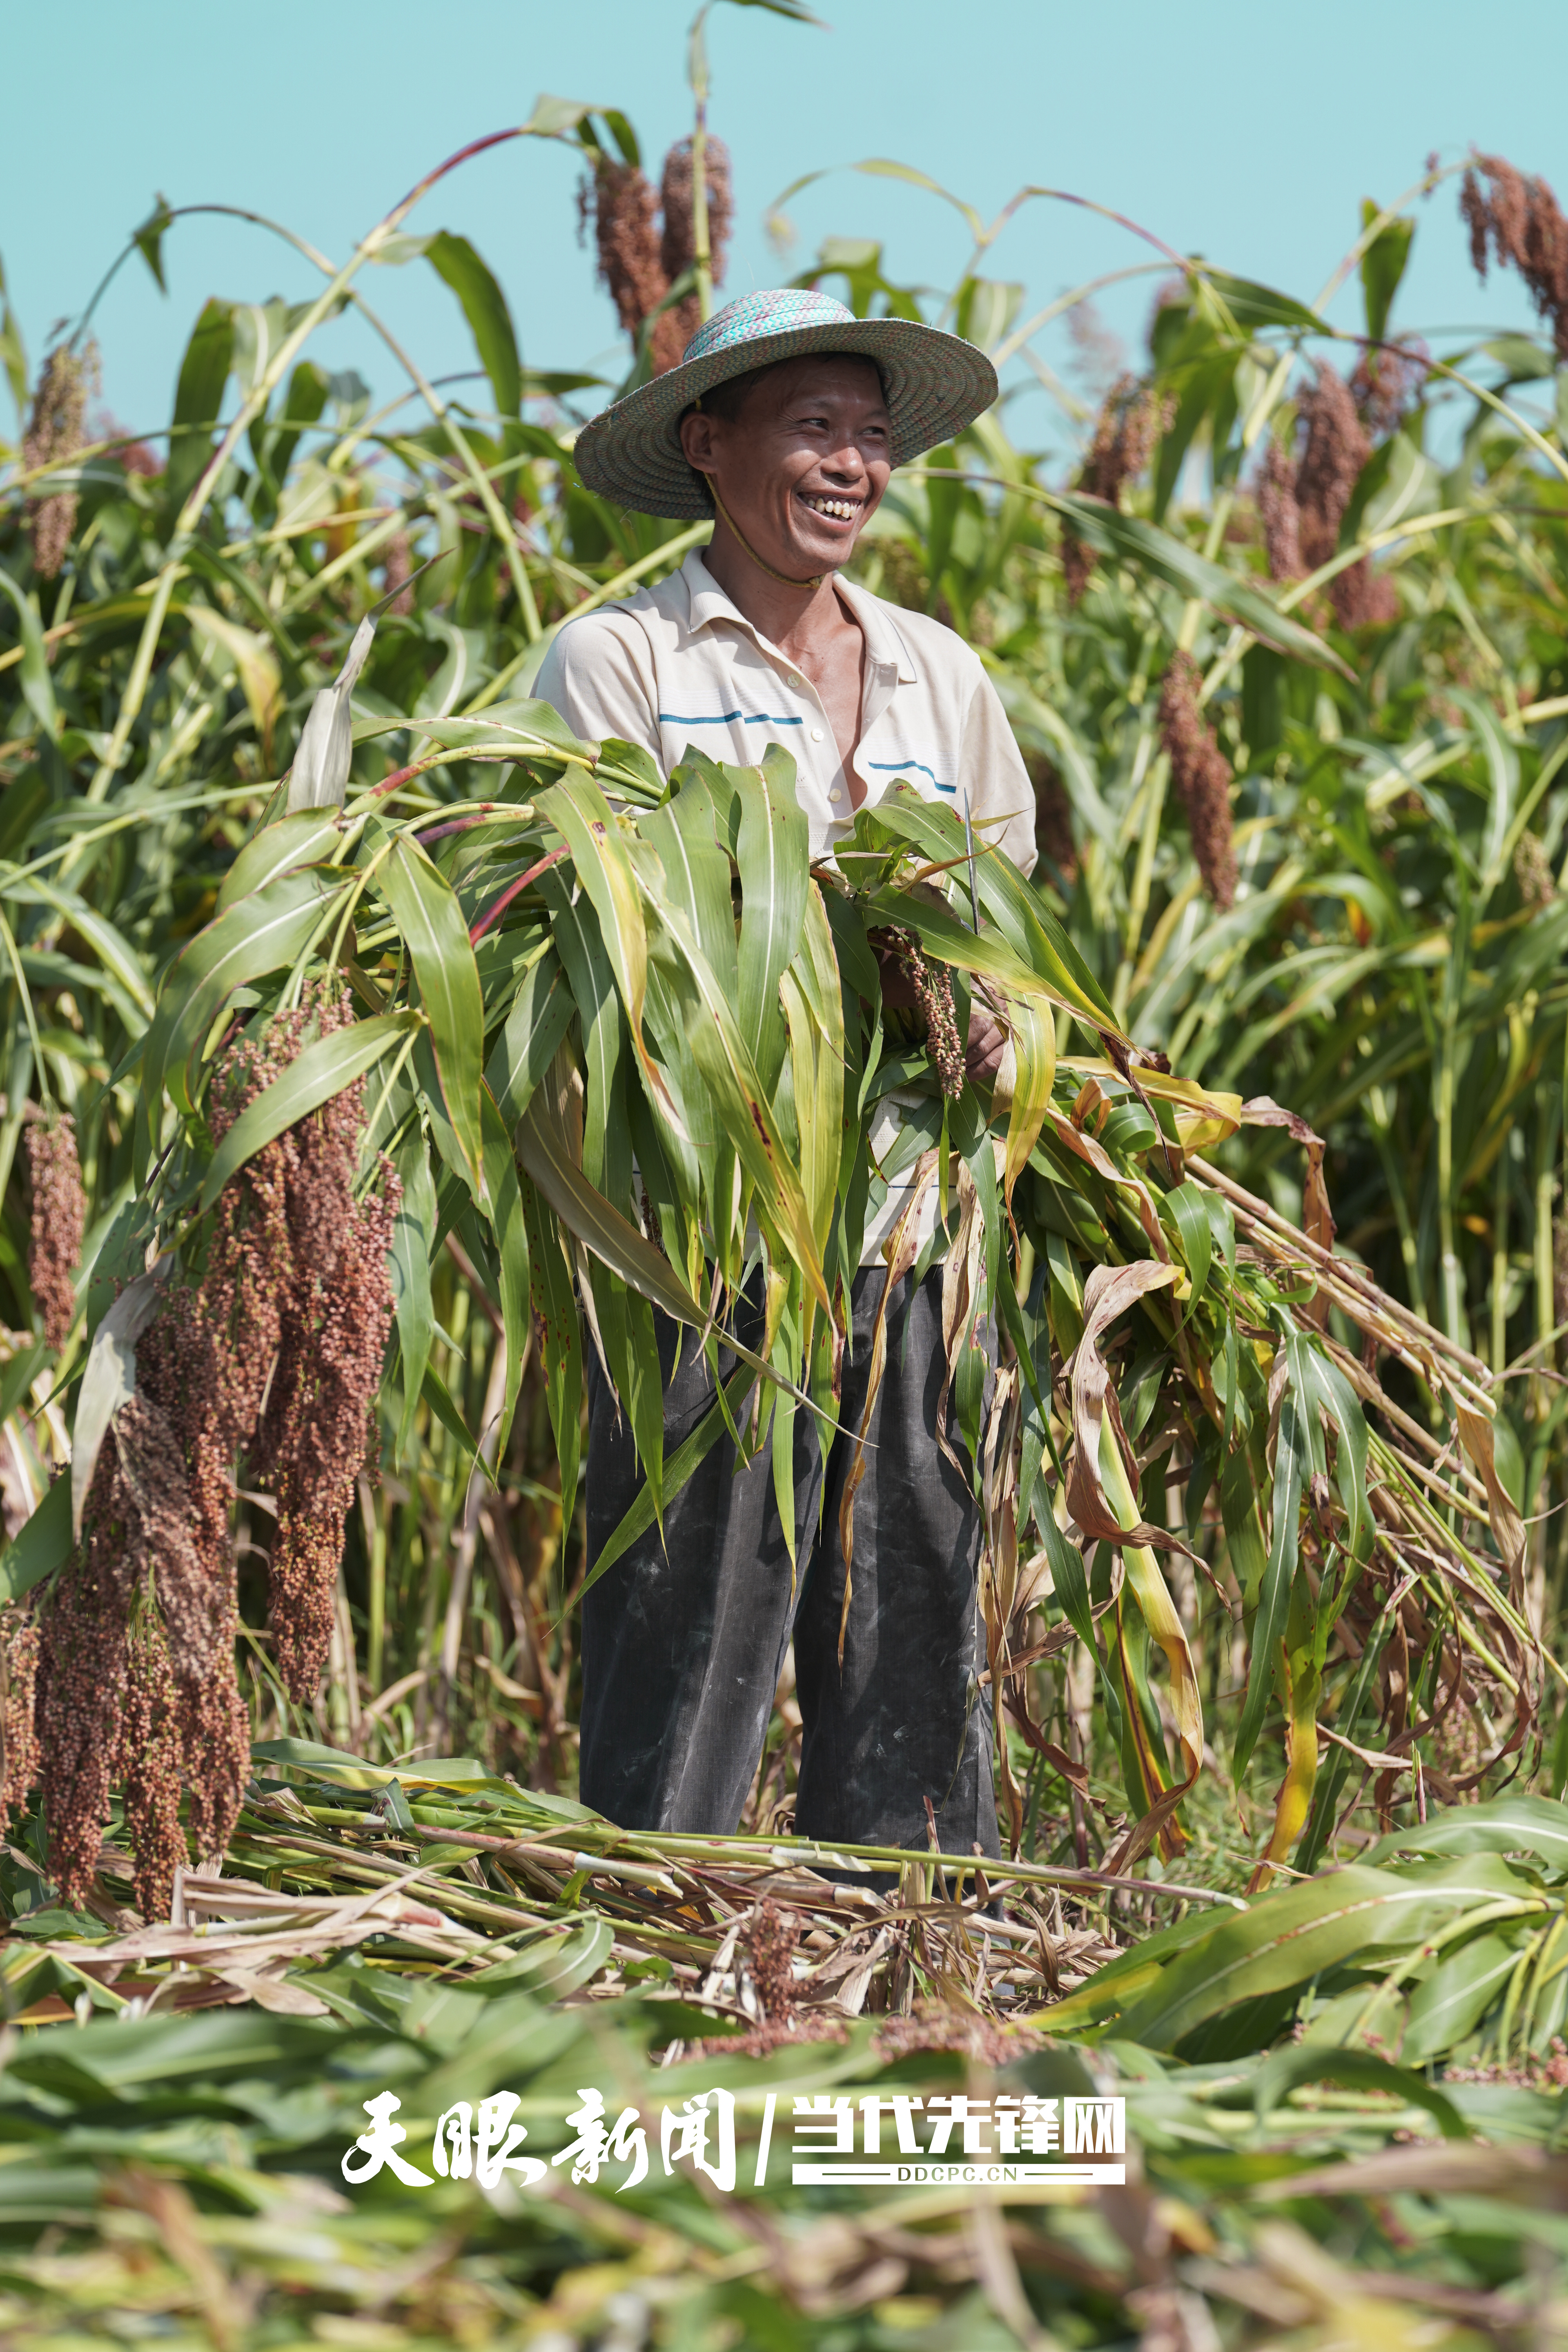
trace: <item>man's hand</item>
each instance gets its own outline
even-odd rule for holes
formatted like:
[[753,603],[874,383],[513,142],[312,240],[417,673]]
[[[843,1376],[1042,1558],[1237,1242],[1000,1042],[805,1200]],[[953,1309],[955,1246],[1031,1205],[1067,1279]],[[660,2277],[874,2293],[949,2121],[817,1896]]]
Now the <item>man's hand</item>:
[[919,1001],[913,980],[894,946],[884,943],[887,934],[880,937],[873,935],[871,943],[880,970],[882,1001],[885,1008],[899,1011],[912,1010]]
[[[999,1021],[994,1008],[977,992],[972,1005],[964,1058],[964,1072],[970,1082],[989,1085],[994,1081],[1009,1035]],[[873,937],[872,944],[879,964],[883,1002],[888,1010],[912,1010],[921,1002],[912,978],[894,948]]]
[[992,1083],[996,1076],[1007,1042],[1007,1032],[1000,1025],[994,1013],[983,1002],[976,1001],[972,1007],[964,1060],[965,1074],[972,1083]]

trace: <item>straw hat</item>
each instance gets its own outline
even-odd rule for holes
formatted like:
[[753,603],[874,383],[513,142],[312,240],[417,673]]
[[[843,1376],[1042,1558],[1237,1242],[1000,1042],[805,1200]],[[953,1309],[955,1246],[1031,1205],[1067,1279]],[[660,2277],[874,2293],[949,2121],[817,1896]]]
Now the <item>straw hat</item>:
[[635,510],[677,519],[702,519],[712,511],[708,491],[687,461],[679,436],[679,420],[699,394],[740,373],[808,352],[852,354],[873,360],[881,372],[889,413],[891,461],[895,467],[951,438],[996,399],[999,384],[990,360],[976,347],[952,334],[900,318],[858,319],[844,304],[812,289],[782,289],[744,294],[710,317],[687,346],[680,364],[611,404],[583,429],[574,445],[574,460],[587,488]]

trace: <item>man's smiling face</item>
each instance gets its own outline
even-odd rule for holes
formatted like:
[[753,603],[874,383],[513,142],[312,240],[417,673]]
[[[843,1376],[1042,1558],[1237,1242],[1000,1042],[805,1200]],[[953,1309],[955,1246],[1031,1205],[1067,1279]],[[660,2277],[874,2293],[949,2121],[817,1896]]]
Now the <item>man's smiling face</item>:
[[891,470],[889,416],[878,372],[869,361],[847,355],[803,356],[769,369],[746,389],[732,415],[702,409],[684,418],[680,436],[689,462],[712,481],[723,506],[759,557],[790,579],[816,576],[843,565],[886,489]]

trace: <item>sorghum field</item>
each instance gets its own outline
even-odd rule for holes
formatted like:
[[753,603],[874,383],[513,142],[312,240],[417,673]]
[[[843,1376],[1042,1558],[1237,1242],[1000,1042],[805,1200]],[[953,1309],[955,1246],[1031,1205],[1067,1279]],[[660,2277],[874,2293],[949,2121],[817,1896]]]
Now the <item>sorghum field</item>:
[[[441,163],[342,260],[287,228],[311,299],[216,300],[194,321],[171,419],[124,431],[98,405],[91,310],[28,355],[6,311],[17,436],[0,477],[0,2338],[16,2346],[1545,2347],[1568,2337],[1568,221],[1526,157],[1437,163],[1385,206],[1325,226],[1325,284],[1286,294],[1129,230],[1129,267],[1147,268],[1146,344],[1084,399],[1057,384],[1080,448],[1067,470],[1019,444],[1006,404],[908,469],[873,520],[857,575],[980,650],[1007,708],[1037,793],[1041,860],[1029,883],[950,814],[896,791],[835,874],[809,867],[787,760],[669,777],[626,745],[582,746],[530,698],[552,635],[573,615],[658,578],[704,537],[590,497],[573,467],[574,437],[615,383],[521,365],[511,307],[482,254],[440,227]],[[915,1085],[953,1307],[951,1381],[968,1474],[984,1507],[988,1678],[1006,1859],[824,1850],[790,1833],[800,1724],[786,1673],[755,1789],[734,1837],[626,1836],[576,1803],[584,1359],[598,1349],[648,1475],[646,1525],[727,1423],[785,1484],[802,1414],[832,1421],[842,1344],[842,1272],[858,1262],[870,1111],[889,1087]],[[589,233],[624,334],[626,384],[670,364],[724,288],[731,159],[708,123],[699,20],[692,139],[642,156],[632,121],[552,99],[500,137],[563,149],[557,234]],[[1128,2183],[1005,2190],[786,2187],[752,2179],[764,2117],[801,2096],[1127,2100]],[[895,282],[881,251],[837,238],[800,272],[861,312],[923,315],[980,342],[999,363],[1072,311],[1092,354],[1095,287],[1035,307],[986,270],[1000,221],[944,299]],[[442,391],[387,337],[374,392],[312,357],[312,335],[389,268],[435,269],[462,310],[476,372]],[[652,1303],[701,1330],[762,1237],[768,1328],[721,1405],[666,1459]],[[1518,331],[1476,348],[1429,348],[1399,300],[1415,236],[1463,240],[1518,291]],[[438,2179],[355,2189],[341,2162],[389,2085]],[[660,2111],[730,2095],[739,2172],[658,2162]],[[510,2093],[536,2177],[469,2177],[459,2105]],[[656,2147],[647,2175],[553,2158],[595,2116],[586,2083]],[[1013,1049],[990,1096],[940,1049],[983,997],[1006,1019]],[[923,1011],[884,1022],[868,934],[897,934]],[[158,282],[182,216],[160,204],[124,266]],[[1004,1358],[988,1422],[968,1335],[993,1312]],[[1321,308],[1349,278],[1363,314],[1353,335]]]

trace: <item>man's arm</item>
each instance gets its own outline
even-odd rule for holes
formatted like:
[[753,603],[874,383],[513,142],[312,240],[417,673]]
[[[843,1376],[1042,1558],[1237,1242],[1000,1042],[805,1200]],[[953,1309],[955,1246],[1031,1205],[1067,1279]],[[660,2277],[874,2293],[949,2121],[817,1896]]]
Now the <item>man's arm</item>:
[[542,666],[534,690],[537,698],[553,707],[578,739],[598,744],[612,737],[642,747],[658,761],[662,751],[651,651],[642,629],[603,613],[569,624],[555,638]]
[[[1034,790],[991,678],[982,673],[966,715],[959,774],[960,795],[968,793],[972,822],[975,824],[977,855],[984,844],[1001,847],[1026,876],[1032,871],[1037,856]],[[973,1003],[965,1055],[965,1070],[972,1080],[988,1082],[995,1077],[1006,1043],[1006,1033],[978,994]]]
[[992,679],[982,671],[965,718],[959,772],[960,806],[966,789],[976,827],[985,821],[976,839],[1001,847],[1026,876],[1032,872],[1037,856],[1034,789]]

